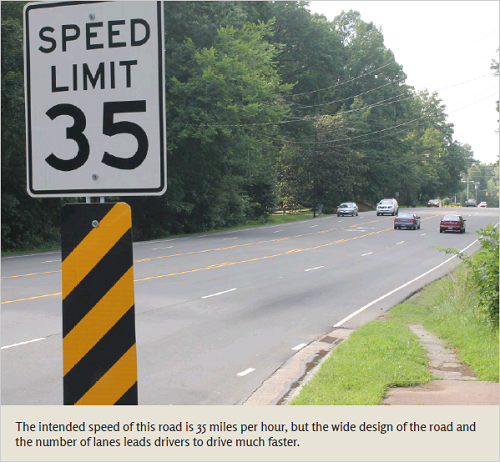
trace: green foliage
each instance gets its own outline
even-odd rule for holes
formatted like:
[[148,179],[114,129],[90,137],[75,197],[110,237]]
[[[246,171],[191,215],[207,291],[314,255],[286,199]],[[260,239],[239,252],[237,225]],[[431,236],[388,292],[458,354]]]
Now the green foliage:
[[432,377],[427,368],[427,359],[424,348],[420,344],[416,335],[405,325],[390,321],[371,321],[355,331],[348,338],[332,351],[332,353],[312,379],[303,388],[300,393],[290,404],[295,405],[378,405],[383,398],[389,387],[417,385],[428,382]]
[[479,235],[480,249],[472,255],[468,256],[453,248],[440,248],[439,250],[449,254],[455,254],[467,265],[470,271],[470,275],[477,288],[477,296],[479,307],[487,314],[491,325],[494,329],[498,330],[499,320],[499,233],[497,228],[489,224],[486,228],[475,232]]
[[[123,197],[132,207],[135,240],[142,240],[173,234],[196,232],[233,225],[255,219],[266,220],[277,204],[312,207],[314,199],[330,211],[345,199],[371,203],[399,191],[403,201],[413,202],[434,197],[451,196],[461,190],[460,173],[473,163],[472,149],[453,140],[453,125],[446,122],[445,108],[436,93],[415,92],[405,84],[406,75],[384,43],[382,29],[362,20],[358,11],[343,12],[331,22],[323,16],[309,13],[307,2],[164,1],[168,189],[163,197]],[[58,244],[61,206],[69,200],[31,198],[26,191],[26,162],[24,106],[22,9],[26,2],[5,1],[1,3],[2,44],[2,155],[1,166],[2,250],[25,250],[42,245]],[[492,167],[480,188],[499,188]],[[488,206],[498,205],[498,198],[489,194]]]
[[457,349],[457,354],[464,363],[470,366],[477,375],[479,380],[499,381],[499,353],[498,330],[492,329],[487,315],[478,307],[477,288],[473,280],[470,276],[470,269],[462,263],[449,275],[427,286],[416,296],[392,309],[387,315],[389,319],[406,323],[420,323],[430,332],[442,339],[451,347]]

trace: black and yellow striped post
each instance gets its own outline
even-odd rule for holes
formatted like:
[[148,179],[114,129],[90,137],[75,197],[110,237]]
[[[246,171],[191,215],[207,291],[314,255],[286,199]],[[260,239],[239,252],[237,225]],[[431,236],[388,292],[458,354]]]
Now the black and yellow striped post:
[[130,207],[124,203],[89,203],[85,204],[68,204],[63,207],[61,232],[62,242],[63,349],[63,365],[64,405],[91,405],[138,404],[136,347],[131,215]]

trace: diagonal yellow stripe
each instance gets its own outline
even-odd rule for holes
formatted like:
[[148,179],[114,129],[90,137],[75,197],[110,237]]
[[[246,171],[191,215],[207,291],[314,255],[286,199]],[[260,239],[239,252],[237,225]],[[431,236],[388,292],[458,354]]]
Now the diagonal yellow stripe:
[[137,370],[136,345],[134,344],[115,364],[79,401],[74,404],[79,405],[114,405],[134,384],[137,380]]
[[131,267],[122,277],[95,306],[63,339],[63,374],[66,375],[83,357],[118,321],[134,304],[134,292],[133,267]]
[[98,226],[92,230],[62,263],[62,272],[63,276],[62,289],[63,299],[68,295],[109,251],[131,226],[130,210],[127,204],[116,204],[105,216],[100,222]]

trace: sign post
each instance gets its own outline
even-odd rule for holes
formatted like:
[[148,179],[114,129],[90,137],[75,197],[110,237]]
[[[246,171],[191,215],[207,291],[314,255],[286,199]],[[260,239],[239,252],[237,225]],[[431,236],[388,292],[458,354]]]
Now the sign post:
[[69,2],[27,4],[24,10],[26,128],[27,150],[27,192],[34,197],[87,197],[86,204],[66,204],[62,211],[63,370],[64,404],[138,404],[131,213],[129,205],[104,203],[103,196],[162,195],[166,189],[166,144],[164,86],[164,27],[162,2],[125,1],[121,2]]

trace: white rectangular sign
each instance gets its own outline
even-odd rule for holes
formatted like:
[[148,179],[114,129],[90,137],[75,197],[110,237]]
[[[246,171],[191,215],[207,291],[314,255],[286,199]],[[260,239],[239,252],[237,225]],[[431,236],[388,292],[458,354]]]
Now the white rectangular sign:
[[162,2],[143,1],[119,1],[115,2],[68,2],[28,4],[24,11],[27,151],[27,188],[30,195],[36,197],[66,197],[132,195],[162,195],[166,189],[166,144],[164,86],[164,35]]

